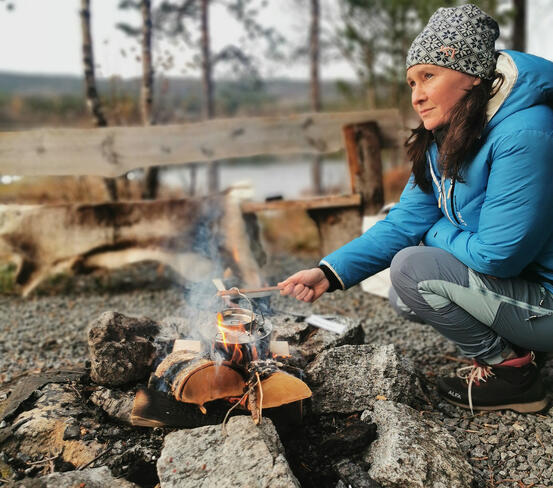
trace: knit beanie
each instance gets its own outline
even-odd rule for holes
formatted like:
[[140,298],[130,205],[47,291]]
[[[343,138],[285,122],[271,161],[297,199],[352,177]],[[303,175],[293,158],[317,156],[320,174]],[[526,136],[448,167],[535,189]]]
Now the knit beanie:
[[495,41],[499,35],[499,28],[497,22],[475,5],[466,4],[461,6],[448,8],[440,8],[432,15],[423,31],[416,37],[409,49],[406,60],[406,69],[417,64],[430,64],[448,68],[474,76],[488,79],[493,77],[495,66]]

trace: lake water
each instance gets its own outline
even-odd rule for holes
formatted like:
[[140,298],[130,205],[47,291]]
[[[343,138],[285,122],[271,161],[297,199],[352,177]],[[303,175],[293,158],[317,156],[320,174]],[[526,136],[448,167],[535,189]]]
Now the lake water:
[[[252,199],[260,201],[273,196],[281,195],[285,199],[298,198],[312,192],[312,161],[307,157],[303,159],[279,159],[258,161],[242,160],[220,163],[220,189],[222,190],[232,185],[239,184],[250,184],[253,191]],[[349,174],[346,161],[338,159],[325,159],[322,164],[322,180],[323,188],[332,188],[332,193],[341,193],[349,191]],[[186,167],[182,168],[171,167],[164,170],[161,177],[162,183],[172,186],[188,189],[190,185],[190,169]],[[207,173],[205,164],[197,164],[197,194],[207,194]]]

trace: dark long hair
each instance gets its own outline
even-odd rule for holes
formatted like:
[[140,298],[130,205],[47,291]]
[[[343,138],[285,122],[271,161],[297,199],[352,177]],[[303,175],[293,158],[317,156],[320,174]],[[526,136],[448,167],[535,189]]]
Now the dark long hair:
[[[489,99],[498,91],[503,80],[503,76],[497,73],[494,79],[483,79],[478,85],[474,85],[470,91],[452,108],[448,125],[445,129],[445,136],[439,147],[439,163],[446,178],[451,178],[460,182],[464,181],[460,172],[469,160],[470,156],[476,153],[482,143],[481,136],[486,123],[486,110]],[[427,177],[426,152],[434,139],[432,131],[425,129],[422,122],[412,133],[405,143],[407,154],[412,163],[412,171],[414,175],[415,184],[427,193],[431,191],[431,184]],[[494,80],[498,80],[495,85]]]

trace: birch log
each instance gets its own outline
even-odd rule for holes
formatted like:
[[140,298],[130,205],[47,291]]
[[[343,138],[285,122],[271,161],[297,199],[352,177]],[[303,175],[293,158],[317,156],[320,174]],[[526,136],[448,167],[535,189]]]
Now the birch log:
[[0,133],[0,173],[19,175],[94,175],[115,177],[137,168],[159,165],[176,165],[266,154],[331,153],[343,148],[342,127],[349,124],[376,120],[379,126],[381,138],[381,147],[396,147],[400,127],[398,110],[375,110],[373,111],[333,113],[311,113],[277,117],[221,119],[189,124],[146,127],[110,127],[90,129],[38,129],[26,131]]

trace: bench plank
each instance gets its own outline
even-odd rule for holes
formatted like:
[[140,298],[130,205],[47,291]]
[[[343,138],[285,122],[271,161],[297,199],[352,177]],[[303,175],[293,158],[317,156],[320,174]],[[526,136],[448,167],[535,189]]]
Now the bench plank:
[[328,208],[351,207],[359,207],[361,204],[361,194],[352,194],[350,195],[338,195],[300,199],[296,200],[277,200],[265,202],[242,202],[241,207],[243,213],[253,213],[271,210],[294,210],[296,209],[307,210]]
[[274,117],[219,119],[190,124],[142,127],[116,127],[81,129],[71,128],[46,128],[17,132],[0,132],[0,174],[25,175],[92,175],[115,177],[137,168],[164,165],[176,165],[266,154],[332,153],[344,147],[341,128],[345,125],[373,120],[379,124],[382,147],[397,147],[400,122],[398,111],[394,109],[368,111],[327,113],[311,113]]

